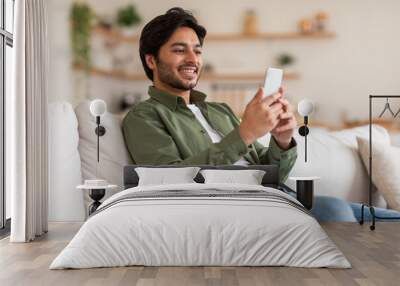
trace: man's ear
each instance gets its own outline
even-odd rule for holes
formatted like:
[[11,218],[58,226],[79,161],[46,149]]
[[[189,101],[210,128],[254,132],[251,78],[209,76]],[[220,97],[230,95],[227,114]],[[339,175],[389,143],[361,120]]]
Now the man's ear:
[[146,63],[149,68],[153,70],[155,69],[156,65],[155,57],[154,56],[150,54],[146,54],[145,57]]

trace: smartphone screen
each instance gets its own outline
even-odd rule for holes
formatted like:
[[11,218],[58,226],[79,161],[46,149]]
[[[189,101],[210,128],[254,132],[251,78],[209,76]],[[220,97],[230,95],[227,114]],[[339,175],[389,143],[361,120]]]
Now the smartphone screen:
[[282,84],[283,73],[283,69],[272,68],[268,68],[267,72],[266,73],[264,85],[264,97],[269,96],[278,92]]

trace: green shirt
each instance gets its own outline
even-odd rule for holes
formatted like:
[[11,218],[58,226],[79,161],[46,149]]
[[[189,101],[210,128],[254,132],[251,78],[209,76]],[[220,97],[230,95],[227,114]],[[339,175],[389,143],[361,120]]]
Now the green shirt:
[[[232,165],[242,157],[252,164],[275,164],[279,166],[280,182],[285,181],[297,157],[296,145],[285,151],[280,148],[272,137],[268,148],[257,142],[247,146],[239,135],[239,120],[226,103],[205,102],[206,94],[193,90],[190,95],[190,102],[198,107],[212,128],[221,135],[222,139],[219,143],[213,143],[203,127],[181,97],[163,92],[151,86],[149,90],[150,99],[140,103],[131,110],[124,119],[122,125],[125,141],[133,161],[137,164],[149,164],[153,165],[168,164],[193,165]],[[297,144],[293,141],[293,145]]]

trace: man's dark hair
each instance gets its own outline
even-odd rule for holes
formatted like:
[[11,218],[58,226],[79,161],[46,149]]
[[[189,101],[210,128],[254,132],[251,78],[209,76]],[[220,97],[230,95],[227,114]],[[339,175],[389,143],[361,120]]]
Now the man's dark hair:
[[139,47],[140,56],[145,72],[148,78],[153,81],[153,71],[148,66],[146,62],[145,55],[150,54],[154,56],[158,60],[159,51],[161,46],[165,44],[176,30],[181,27],[188,27],[194,30],[199,39],[200,45],[203,45],[203,41],[206,34],[206,30],[203,26],[199,25],[195,17],[189,12],[179,7],[175,7],[168,10],[165,14],[158,16],[145,25],[140,36],[140,49]]

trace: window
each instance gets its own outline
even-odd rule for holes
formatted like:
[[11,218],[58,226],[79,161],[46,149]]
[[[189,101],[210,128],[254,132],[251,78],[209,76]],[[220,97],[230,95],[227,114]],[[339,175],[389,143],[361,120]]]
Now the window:
[[4,177],[5,179],[5,161],[4,163],[5,155],[5,101],[12,88],[11,81],[11,75],[13,64],[12,50],[13,46],[14,18],[14,0],[0,0],[0,64],[1,62],[0,71],[0,230],[0,237],[5,231],[9,231],[10,215],[11,217],[10,206],[10,195],[6,190]]

